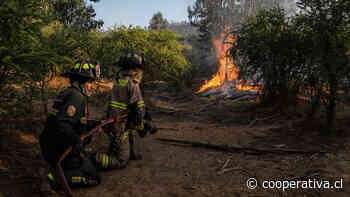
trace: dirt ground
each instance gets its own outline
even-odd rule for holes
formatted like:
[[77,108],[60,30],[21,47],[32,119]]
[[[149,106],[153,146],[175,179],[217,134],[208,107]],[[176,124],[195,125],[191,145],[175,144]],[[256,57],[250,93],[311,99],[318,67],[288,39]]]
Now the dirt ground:
[[[349,125],[350,114],[347,107],[339,108],[336,133],[331,136],[323,136],[319,134],[324,121],[322,115],[312,120],[305,120],[305,115],[308,105],[301,102],[296,109],[284,114],[277,112],[271,107],[258,107],[255,101],[246,101],[234,102],[229,99],[217,99],[197,96],[190,90],[180,94],[171,94],[150,90],[146,92],[146,104],[150,106],[154,121],[159,128],[159,132],[143,139],[144,159],[140,161],[131,161],[126,169],[102,172],[102,182],[99,186],[92,188],[73,189],[75,196],[80,197],[93,197],[97,196],[112,197],[142,197],[146,196],[165,197],[204,197],[336,197],[350,197],[350,186]],[[0,197],[33,196],[39,196],[37,186],[39,181],[38,168],[44,165],[40,157],[40,151],[37,138],[43,127],[42,118],[34,119],[21,119],[11,120],[2,126],[0,134]],[[265,189],[262,184],[264,180],[295,180],[304,181],[309,179],[320,181],[328,181],[343,180],[343,189],[301,189]],[[210,149],[160,141],[158,138],[183,140],[245,148],[243,151],[227,152]],[[96,135],[91,148],[103,151],[107,142],[106,135]],[[90,113],[96,118],[102,118],[104,107],[90,105]],[[250,178],[255,178],[258,182],[257,189],[249,189],[246,182]],[[63,196],[62,191],[58,191],[57,196]],[[255,148],[254,152],[248,149]]]

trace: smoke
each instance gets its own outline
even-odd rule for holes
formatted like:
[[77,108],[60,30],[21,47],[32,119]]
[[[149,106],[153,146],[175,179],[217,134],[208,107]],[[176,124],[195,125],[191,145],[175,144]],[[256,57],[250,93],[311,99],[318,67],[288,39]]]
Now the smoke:
[[298,0],[281,0],[280,6],[285,9],[287,16],[292,16],[296,14],[297,12],[297,8],[296,1]]

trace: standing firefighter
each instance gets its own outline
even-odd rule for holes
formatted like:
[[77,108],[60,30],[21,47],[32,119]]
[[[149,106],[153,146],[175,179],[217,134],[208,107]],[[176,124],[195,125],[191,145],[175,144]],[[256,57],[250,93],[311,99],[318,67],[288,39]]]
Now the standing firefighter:
[[97,154],[96,157],[98,163],[103,163],[102,168],[121,168],[125,167],[130,159],[135,160],[142,159],[139,135],[136,133],[144,131],[144,126],[145,106],[139,85],[142,79],[143,71],[143,58],[135,54],[130,54],[127,56],[121,57],[117,63],[117,66],[122,68],[119,72],[110,96],[107,113],[108,119],[112,118],[119,124],[113,124],[108,131],[111,141],[108,154]]
[[44,131],[40,136],[40,145],[43,157],[50,167],[51,171],[47,177],[54,183],[57,183],[58,177],[54,170],[60,158],[68,147],[72,146],[72,151],[68,154],[62,162],[62,168],[67,181],[70,186],[94,186],[100,184],[100,179],[95,166],[93,157],[84,152],[83,145],[87,143],[81,140],[81,136],[90,129],[95,126],[96,122],[87,121],[88,110],[87,105],[87,98],[90,94],[89,91],[90,83],[88,82],[94,81],[99,74],[99,65],[98,65],[83,62],[75,64],[68,74],[70,80],[71,86],[63,90],[56,99],[53,106],[53,110],[48,117]]

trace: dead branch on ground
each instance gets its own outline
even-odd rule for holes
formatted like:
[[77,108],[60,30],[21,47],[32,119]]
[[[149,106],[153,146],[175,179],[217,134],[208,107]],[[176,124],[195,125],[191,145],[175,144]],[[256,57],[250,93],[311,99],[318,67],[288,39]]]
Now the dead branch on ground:
[[248,127],[250,128],[256,123],[259,121],[264,121],[272,119],[277,117],[281,115],[280,113],[267,117],[258,119],[259,118],[257,118],[250,122]]
[[302,154],[306,155],[319,154],[323,154],[328,153],[330,152],[315,150],[308,150],[286,149],[280,149],[282,148],[274,149],[265,149],[246,147],[237,147],[225,145],[218,145],[193,141],[189,141],[172,139],[160,138],[156,138],[156,140],[163,142],[171,143],[171,145],[189,145],[193,147],[210,149],[215,150],[234,153],[243,153],[256,155],[269,154],[287,155],[288,154]]

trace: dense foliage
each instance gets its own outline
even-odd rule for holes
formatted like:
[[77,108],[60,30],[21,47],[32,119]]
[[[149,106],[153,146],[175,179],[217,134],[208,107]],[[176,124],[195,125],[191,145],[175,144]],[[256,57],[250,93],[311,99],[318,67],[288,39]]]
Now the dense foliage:
[[176,86],[182,87],[184,74],[188,71],[189,65],[183,54],[183,47],[177,40],[177,35],[171,31],[165,30],[145,30],[138,27],[127,27],[123,26],[117,28],[111,29],[103,34],[98,43],[93,45],[97,47],[96,59],[100,61],[104,68],[105,72],[105,76],[111,77],[119,70],[118,65],[115,64],[119,57],[128,52],[132,51],[145,55],[146,69],[146,80],[164,80],[169,82]]
[[101,30],[104,21],[96,20],[95,9],[84,0],[73,0],[69,1],[63,0],[9,0],[0,2],[0,91],[3,95],[0,99],[0,114],[11,113],[11,115],[19,115],[31,111],[33,102],[40,99],[46,112],[47,101],[50,96],[47,85],[54,77],[63,73],[77,60],[81,59],[96,60],[100,62],[103,70],[103,75],[107,77],[112,76],[119,69],[114,63],[121,55],[128,51],[134,50],[145,55],[147,64],[147,70],[146,79],[159,80],[167,80],[175,87],[182,87],[185,74],[189,70],[189,65],[183,55],[183,46],[177,41],[178,37],[175,33],[165,30],[148,30],[132,27],[119,27],[105,31]]
[[263,96],[269,99],[278,96],[282,96],[284,100],[292,93],[296,93],[300,87],[304,77],[305,49],[302,34],[298,34],[290,20],[285,17],[284,9],[275,8],[270,10],[262,10],[255,16],[250,17],[247,22],[243,24],[239,32],[236,36],[237,41],[231,49],[231,53],[236,61],[239,69],[240,75],[245,81],[253,81],[257,84],[263,84]]
[[299,14],[291,18],[287,18],[283,10],[279,8],[261,11],[257,14],[252,16],[244,23],[239,31],[233,34],[237,38],[237,42],[233,46],[230,51],[231,55],[235,59],[240,70],[240,76],[246,80],[250,80],[263,85],[262,91],[264,96],[269,96],[269,98],[277,96],[284,98],[284,100],[292,95],[303,95],[307,94],[311,99],[313,103],[313,112],[316,112],[322,102],[326,105],[329,128],[333,128],[335,117],[336,102],[341,97],[340,93],[348,83],[349,79],[349,44],[350,30],[349,26],[350,12],[350,3],[346,1],[314,0],[301,0],[298,5],[301,11]]

